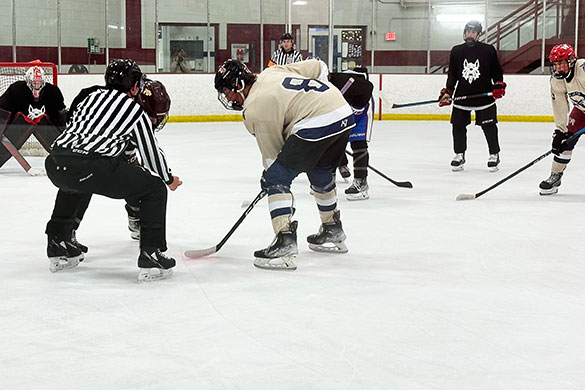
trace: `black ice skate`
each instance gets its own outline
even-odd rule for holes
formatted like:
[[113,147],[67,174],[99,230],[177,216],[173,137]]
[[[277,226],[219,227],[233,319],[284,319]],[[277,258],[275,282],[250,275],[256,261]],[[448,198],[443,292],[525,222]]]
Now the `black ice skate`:
[[464,153],[457,153],[453,158],[451,162],[451,167],[452,171],[456,172],[457,171],[461,171],[464,169],[465,159]]
[[499,170],[499,168],[498,166],[500,162],[499,153],[495,153],[497,154],[490,154],[488,160],[487,165],[491,172],[495,172]]
[[156,280],[165,279],[171,276],[173,271],[172,269],[176,264],[175,259],[167,256],[158,249],[154,248],[146,248],[141,250],[138,260],[138,267],[141,269],[138,277],[138,282],[147,282]]
[[340,212],[336,211],[333,216],[334,222],[332,223],[323,223],[320,227],[318,233],[307,237],[307,241],[311,250],[322,252],[327,252],[344,253],[348,252],[348,248],[344,243],[346,236],[342,228],[342,224],[340,218]]
[[347,165],[343,165],[338,168],[338,169],[341,176],[347,183],[347,177],[348,179],[351,175],[350,171]]
[[558,173],[551,173],[550,177],[540,183],[539,188],[540,186],[540,195],[550,195],[558,193],[558,188],[561,184],[561,179],[563,174],[562,172]]
[[362,178],[354,178],[353,182],[351,186],[345,190],[346,198],[351,201],[356,200],[364,200],[369,199],[368,192],[369,188],[366,177]]
[[259,268],[274,270],[296,270],[297,267],[293,259],[298,255],[297,240],[297,236],[296,232],[297,228],[297,221],[290,222],[290,230],[288,231],[279,232],[275,237],[272,242],[267,248],[255,251],[254,254],[255,258],[254,265]]
[[140,227],[139,208],[131,206],[127,204],[125,205],[128,215],[128,228],[130,232],[131,238],[135,240],[140,240]]
[[[72,230],[71,238],[71,242],[80,249],[83,253],[87,253],[88,251],[88,247],[80,243],[76,238],[76,230]],[[79,260],[82,261],[83,261],[83,259]]]
[[76,267],[80,264],[78,263],[83,260],[84,256],[83,252],[72,242],[69,240],[62,240],[54,236],[48,237],[47,254],[49,261],[49,270],[52,272],[56,272]]

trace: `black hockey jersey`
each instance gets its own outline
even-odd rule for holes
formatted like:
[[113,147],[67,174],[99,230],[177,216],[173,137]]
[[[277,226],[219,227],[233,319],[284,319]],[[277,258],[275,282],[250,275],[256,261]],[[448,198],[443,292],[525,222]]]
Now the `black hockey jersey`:
[[[480,42],[476,42],[474,46],[470,46],[464,43],[453,47],[450,54],[449,68],[446,86],[448,89],[455,90],[454,97],[465,96],[488,92],[492,92],[493,88],[493,82],[498,81],[503,81],[503,72],[495,48],[491,45]],[[494,97],[486,97],[464,100],[456,103],[460,106],[479,107],[489,105],[494,102]]]
[[59,88],[47,82],[42,89],[38,101],[35,100],[30,89],[27,85],[26,81],[17,81],[10,85],[0,98],[0,108],[12,113],[11,120],[13,119],[16,113],[20,112],[25,116],[34,121],[44,114],[46,114],[53,125],[61,127],[65,125],[65,119],[61,116],[60,111],[65,109],[64,98]]

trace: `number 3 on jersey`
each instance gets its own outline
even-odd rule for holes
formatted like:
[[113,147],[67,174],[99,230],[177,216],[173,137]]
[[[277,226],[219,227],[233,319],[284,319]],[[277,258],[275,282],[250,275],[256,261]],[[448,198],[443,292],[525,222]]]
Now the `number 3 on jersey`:
[[282,85],[285,89],[298,91],[302,90],[306,92],[312,91],[319,92],[324,92],[330,88],[327,85],[320,81],[315,79],[308,79],[291,77],[287,77],[282,80]]

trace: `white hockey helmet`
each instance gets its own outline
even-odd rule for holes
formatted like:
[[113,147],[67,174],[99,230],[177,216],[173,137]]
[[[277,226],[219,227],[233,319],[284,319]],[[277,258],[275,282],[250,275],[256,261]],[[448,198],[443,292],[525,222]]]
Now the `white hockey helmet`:
[[26,71],[25,75],[25,79],[28,86],[31,90],[35,99],[38,99],[41,91],[45,84],[44,74],[45,75],[44,71],[42,67],[36,66],[32,66]]

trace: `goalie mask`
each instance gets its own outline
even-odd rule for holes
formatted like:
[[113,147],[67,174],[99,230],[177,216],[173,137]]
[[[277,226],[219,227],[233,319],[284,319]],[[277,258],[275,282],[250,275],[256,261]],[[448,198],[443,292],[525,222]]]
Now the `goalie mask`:
[[31,89],[34,99],[37,100],[39,99],[41,91],[45,84],[44,75],[45,75],[44,70],[38,66],[34,66],[29,68],[25,74],[25,79],[28,87]]
[[570,78],[573,72],[576,59],[575,52],[572,46],[568,44],[560,44],[553,47],[550,53],[549,58],[551,65],[551,72],[552,76],[558,79]]
[[249,70],[245,64],[239,61],[231,59],[227,59],[219,68],[215,76],[214,84],[215,88],[218,92],[218,99],[227,109],[240,111],[244,108],[239,102],[228,100],[224,89],[238,93],[244,99],[243,91],[245,87],[252,84],[255,80],[255,75]]
[[138,101],[153,123],[153,127],[155,131],[160,131],[165,125],[168,119],[171,102],[171,100],[163,84],[157,80],[143,79],[141,91],[138,97]]

